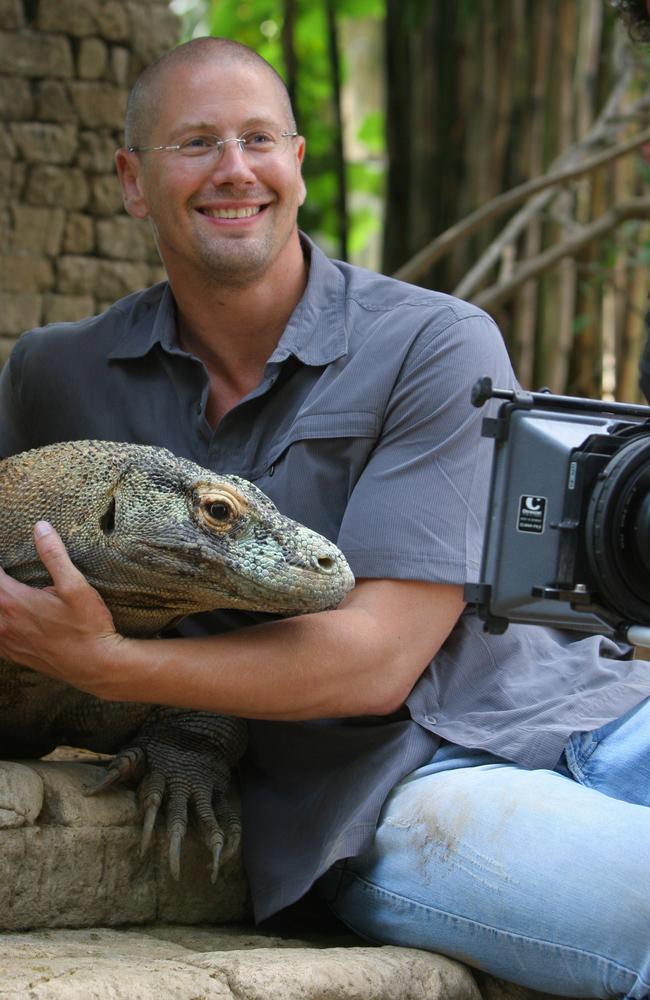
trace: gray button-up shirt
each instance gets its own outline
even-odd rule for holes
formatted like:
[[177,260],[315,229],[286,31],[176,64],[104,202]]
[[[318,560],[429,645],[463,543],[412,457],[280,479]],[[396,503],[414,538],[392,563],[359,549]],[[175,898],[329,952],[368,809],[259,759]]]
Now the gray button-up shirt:
[[[252,479],[287,514],[338,542],[358,577],[381,577],[461,584],[477,578],[492,447],[479,433],[483,413],[470,405],[470,389],[477,378],[488,374],[499,387],[515,384],[504,346],[492,319],[472,305],[331,260],[305,240],[311,268],[307,287],[266,367],[260,384],[212,429],[204,416],[209,384],[203,364],[177,346],[174,299],[166,282],[123,299],[98,318],[31,331],[20,339],[0,379],[0,453],[5,455],[57,440],[99,438],[162,445],[207,467]],[[476,616],[469,611],[416,684],[402,713],[393,717],[286,723],[252,721],[250,750],[243,773],[245,854],[258,916],[263,917],[298,898],[333,862],[363,849],[370,840],[380,807],[392,785],[433,755],[441,737],[468,747],[482,747],[528,767],[554,767],[571,731],[594,729],[650,695],[650,665],[620,658],[626,651],[602,636],[585,638],[532,626],[511,626],[503,636],[486,635]],[[199,615],[179,626],[184,635],[225,630],[260,617],[233,612]]]

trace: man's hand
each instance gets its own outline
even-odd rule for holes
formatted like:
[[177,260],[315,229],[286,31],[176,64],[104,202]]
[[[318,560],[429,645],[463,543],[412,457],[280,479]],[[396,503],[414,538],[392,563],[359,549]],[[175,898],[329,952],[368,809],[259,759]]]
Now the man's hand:
[[123,641],[116,631],[110,612],[98,592],[91,587],[69,558],[59,535],[49,523],[42,521],[35,526],[34,536],[37,553],[52,579],[52,585],[43,589],[32,588],[13,579],[0,568],[0,657],[17,662],[91,693],[105,697],[103,683],[106,673],[100,665],[109,665],[117,646]]

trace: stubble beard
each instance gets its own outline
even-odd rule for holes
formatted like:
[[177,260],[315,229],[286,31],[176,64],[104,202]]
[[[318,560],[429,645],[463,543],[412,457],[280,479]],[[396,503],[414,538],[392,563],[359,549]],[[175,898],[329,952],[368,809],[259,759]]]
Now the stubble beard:
[[197,253],[199,265],[207,286],[217,285],[238,288],[245,287],[258,281],[273,265],[289,240],[291,232],[288,232],[282,240],[277,242],[273,239],[273,233],[267,232],[256,238],[247,238],[224,240],[222,245],[215,245],[216,241],[203,240],[199,243]]

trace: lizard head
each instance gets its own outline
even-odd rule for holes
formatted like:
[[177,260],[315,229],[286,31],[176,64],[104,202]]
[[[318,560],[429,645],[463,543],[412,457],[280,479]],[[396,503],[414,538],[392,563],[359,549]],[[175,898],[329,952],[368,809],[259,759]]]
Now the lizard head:
[[6,460],[0,464],[4,509],[0,523],[0,562],[13,576],[41,586],[50,582],[35,555],[31,538],[33,523],[41,517],[51,521],[60,533],[73,561],[105,598],[120,629],[131,634],[151,634],[174,620],[201,611],[231,608],[287,615],[304,613],[336,606],[355,581],[344,557],[334,544],[315,532],[283,516],[259,488],[239,477],[219,475],[159,448],[107,442],[75,442],[47,446]]

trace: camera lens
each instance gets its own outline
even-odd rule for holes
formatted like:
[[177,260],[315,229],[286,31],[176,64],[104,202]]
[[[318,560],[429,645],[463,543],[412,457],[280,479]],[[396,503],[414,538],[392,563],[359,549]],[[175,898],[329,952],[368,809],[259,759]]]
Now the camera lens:
[[621,447],[600,472],[591,494],[585,525],[585,547],[598,592],[604,604],[612,606],[626,620],[633,620],[643,624],[650,624],[650,442],[646,434],[632,439]]

